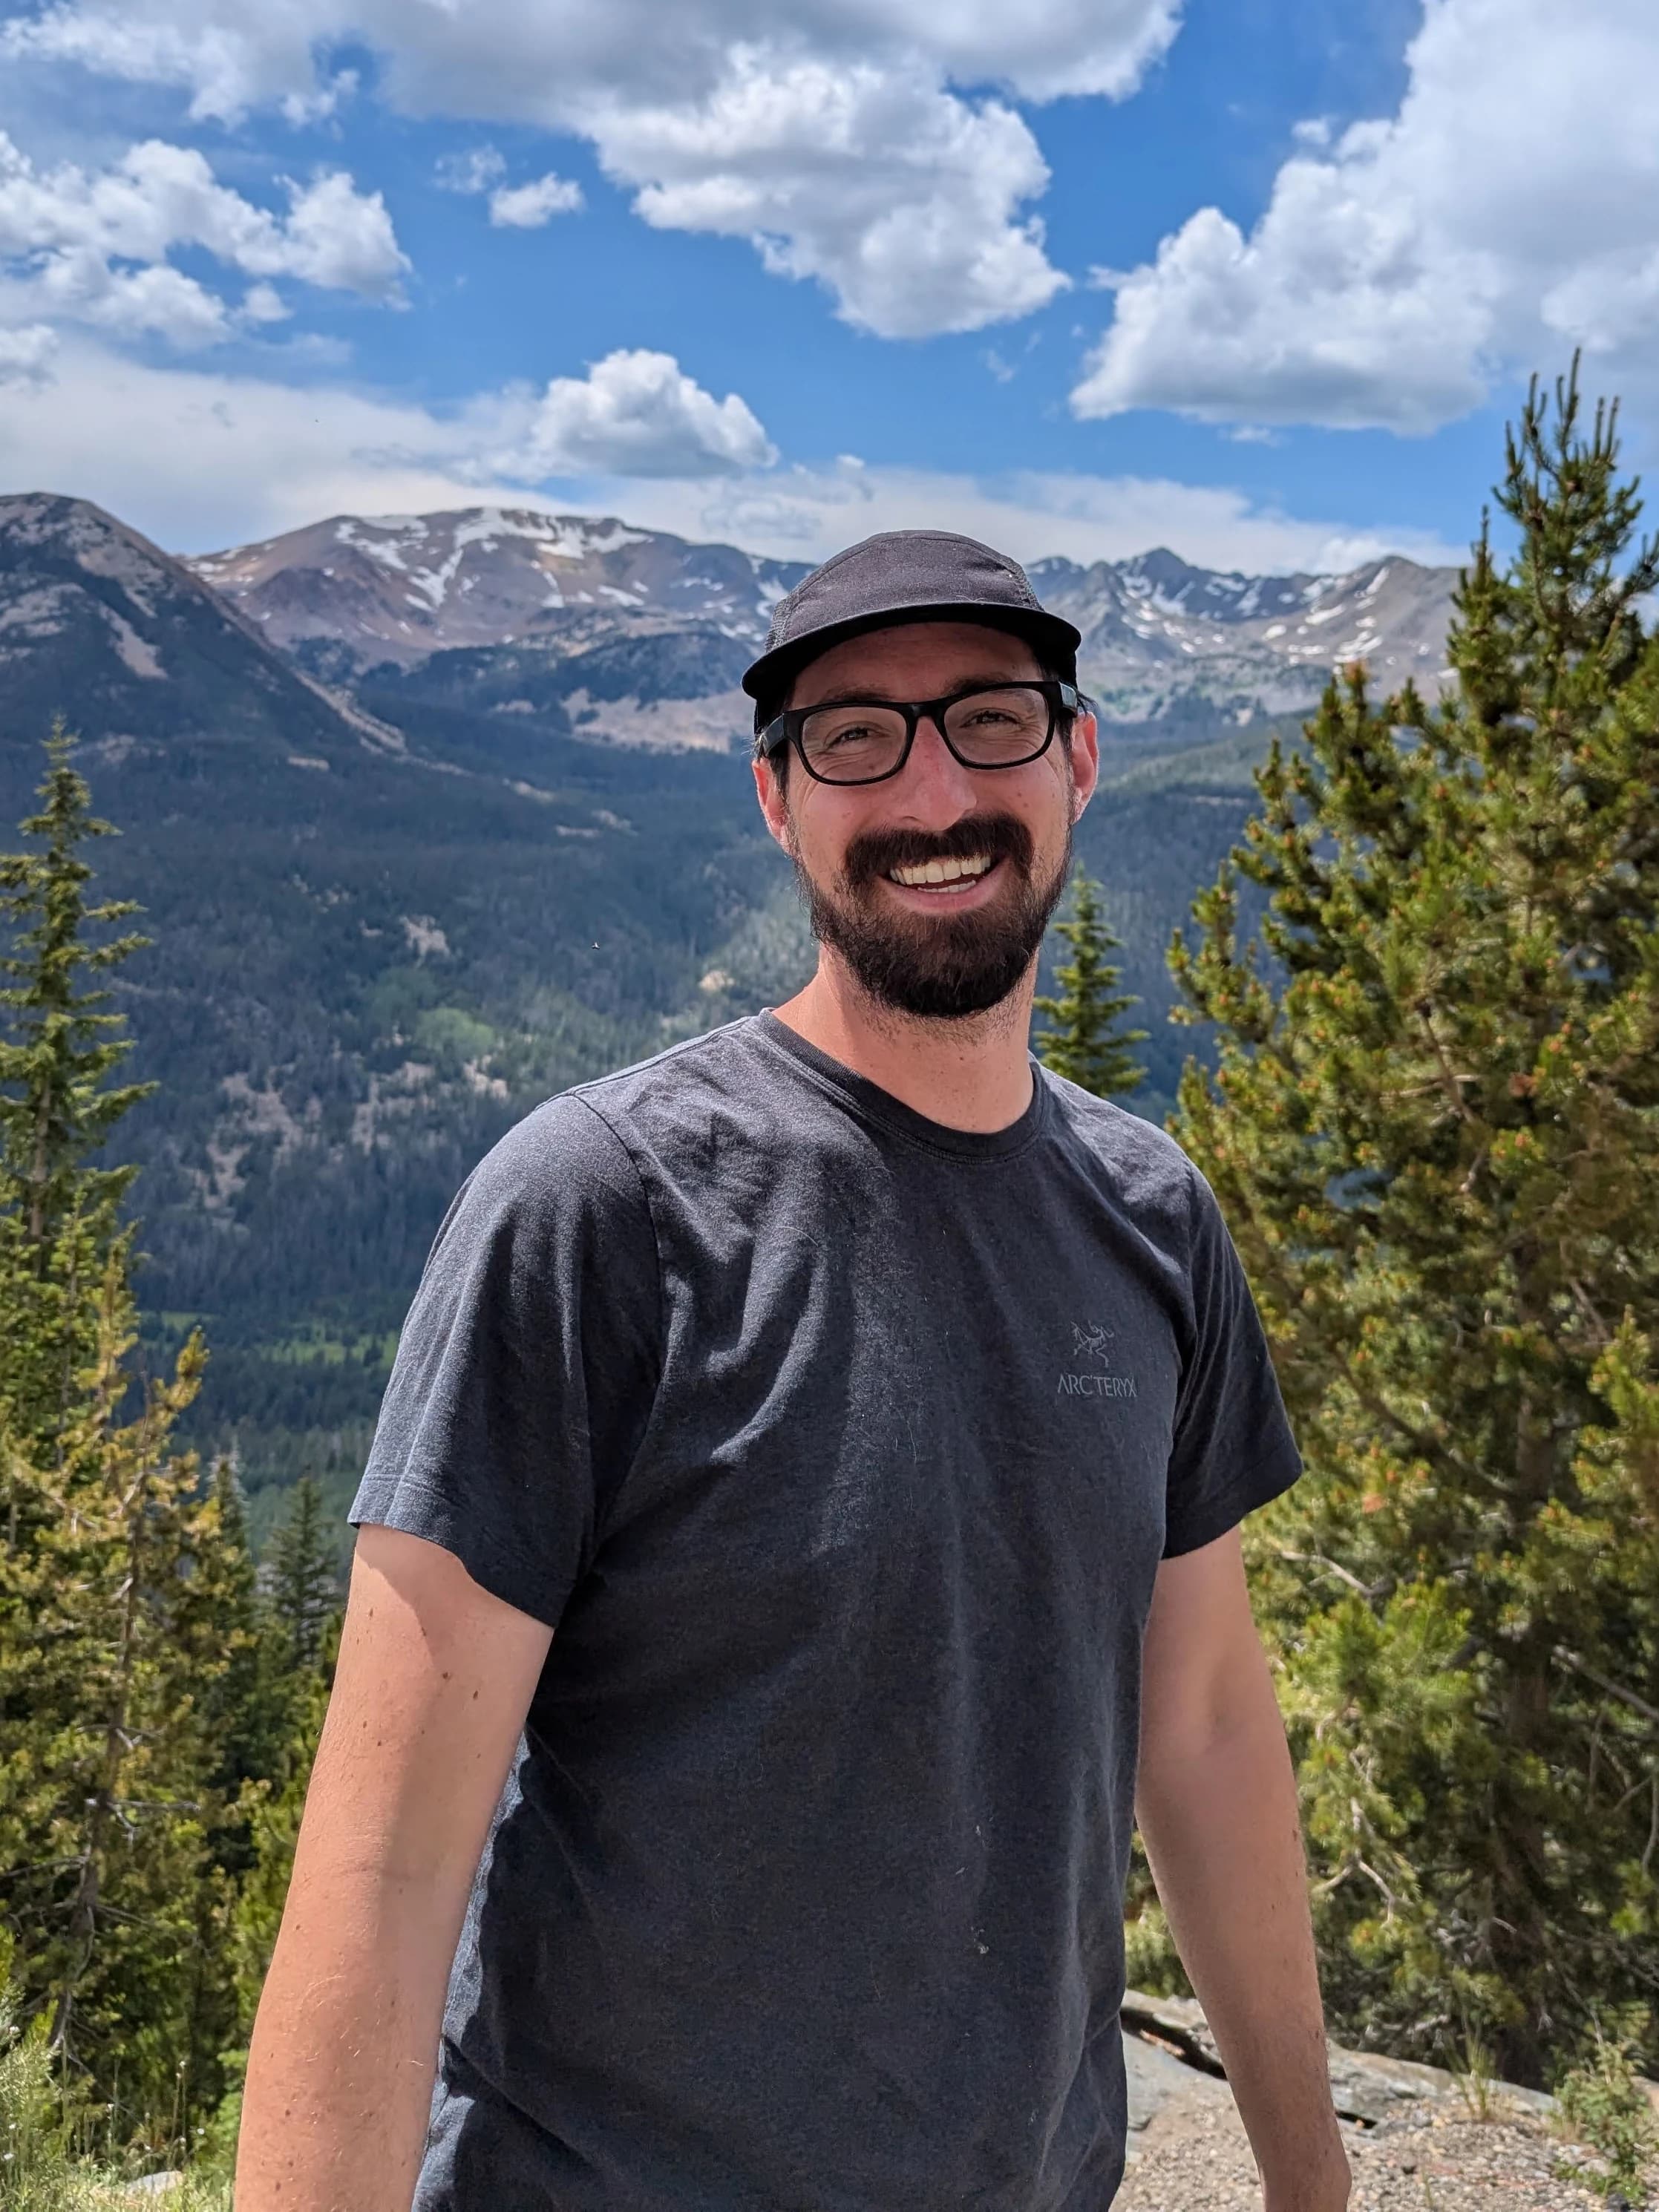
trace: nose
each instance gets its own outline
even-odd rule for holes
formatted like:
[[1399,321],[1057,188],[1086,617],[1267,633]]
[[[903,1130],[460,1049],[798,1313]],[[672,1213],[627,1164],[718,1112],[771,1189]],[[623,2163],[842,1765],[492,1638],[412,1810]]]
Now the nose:
[[940,731],[932,719],[921,719],[908,759],[896,781],[896,793],[902,818],[928,829],[941,830],[975,811],[981,801],[974,771],[963,767],[946,746]]

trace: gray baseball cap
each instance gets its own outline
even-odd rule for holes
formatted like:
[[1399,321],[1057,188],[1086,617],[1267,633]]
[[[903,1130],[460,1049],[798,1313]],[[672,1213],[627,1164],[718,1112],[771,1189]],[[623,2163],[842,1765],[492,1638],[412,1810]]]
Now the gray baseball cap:
[[1019,564],[982,543],[949,532],[915,530],[878,533],[831,556],[775,605],[764,650],[742,677],[743,690],[761,703],[779,699],[799,669],[834,645],[873,629],[924,620],[957,620],[982,623],[1024,637],[1060,678],[1073,681],[1080,633],[1072,623],[1042,608]]

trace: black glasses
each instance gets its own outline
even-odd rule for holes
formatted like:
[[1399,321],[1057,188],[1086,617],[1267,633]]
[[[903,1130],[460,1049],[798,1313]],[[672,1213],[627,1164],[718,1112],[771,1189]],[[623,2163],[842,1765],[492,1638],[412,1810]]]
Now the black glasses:
[[759,750],[768,756],[793,743],[807,773],[820,782],[840,785],[869,784],[897,775],[908,760],[921,720],[932,720],[951,753],[963,766],[976,770],[1021,767],[1042,756],[1051,742],[1060,716],[1079,713],[1081,697],[1073,684],[1052,679],[975,687],[921,703],[848,698],[781,712],[760,732]]

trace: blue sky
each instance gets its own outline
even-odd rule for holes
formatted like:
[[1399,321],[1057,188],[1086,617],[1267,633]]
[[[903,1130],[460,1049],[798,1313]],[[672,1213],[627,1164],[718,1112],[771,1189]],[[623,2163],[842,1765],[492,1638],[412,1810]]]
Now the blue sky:
[[173,548],[200,551],[345,510],[382,512],[493,500],[587,509],[809,558],[873,528],[928,520],[977,531],[1020,556],[1118,556],[1157,543],[1223,568],[1343,567],[1384,549],[1453,558],[1474,531],[1528,371],[1559,369],[1582,344],[1590,386],[1626,394],[1628,457],[1650,458],[1659,391],[1659,11],[1638,0],[53,0],[0,13],[0,486],[91,495]]

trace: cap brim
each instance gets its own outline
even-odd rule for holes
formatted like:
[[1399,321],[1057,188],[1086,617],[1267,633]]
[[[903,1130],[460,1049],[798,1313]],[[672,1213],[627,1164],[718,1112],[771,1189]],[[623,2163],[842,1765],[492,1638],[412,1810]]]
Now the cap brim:
[[741,680],[743,690],[757,701],[785,689],[801,669],[836,645],[877,629],[934,621],[957,621],[1000,630],[1024,638],[1042,655],[1073,659],[1081,641],[1081,632],[1063,618],[1042,610],[962,602],[949,602],[886,609],[828,625],[793,639],[758,658],[744,672]]

